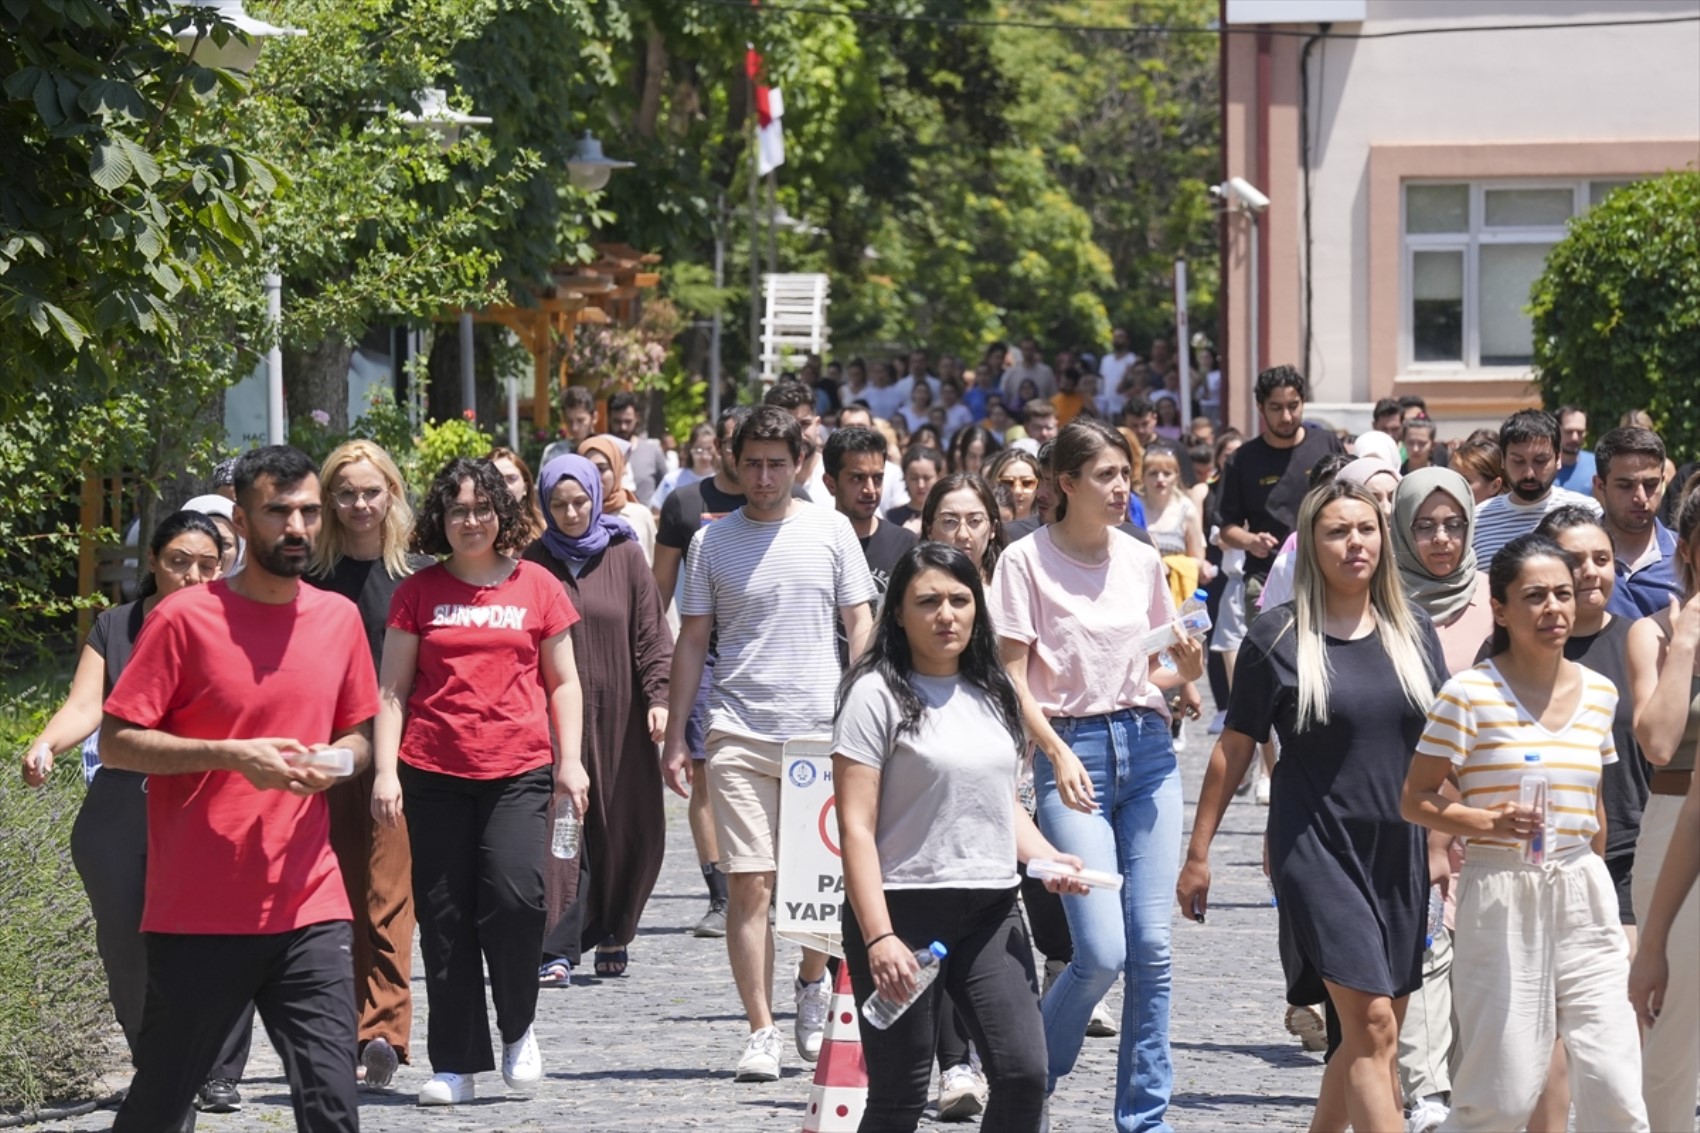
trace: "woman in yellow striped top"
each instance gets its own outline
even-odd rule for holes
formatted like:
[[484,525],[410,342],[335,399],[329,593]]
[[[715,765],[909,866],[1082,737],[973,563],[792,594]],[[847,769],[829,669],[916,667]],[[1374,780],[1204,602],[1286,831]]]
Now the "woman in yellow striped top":
[[[1629,960],[1611,877],[1603,862],[1605,822],[1599,786],[1602,767],[1618,758],[1610,731],[1618,695],[1612,683],[1563,656],[1576,617],[1575,562],[1550,536],[1531,534],[1511,541],[1495,557],[1488,576],[1495,625],[1491,659],[1448,680],[1435,702],[1407,776],[1402,807],[1407,820],[1468,840],[1456,916],[1453,1005],[1459,1021],[1460,1065],[1443,1133],[1523,1129],[1541,1091],[1555,1038],[1562,1037],[1571,1055],[1577,1129],[1648,1130],[1640,1086],[1639,1042],[1635,1019],[1624,994]],[[1521,781],[1529,774],[1546,778],[1549,800],[1545,816],[1518,801]],[[1545,864],[1528,864],[1523,849],[1537,832],[1544,833]],[[1449,800],[1439,790],[1452,776],[1463,801]]]

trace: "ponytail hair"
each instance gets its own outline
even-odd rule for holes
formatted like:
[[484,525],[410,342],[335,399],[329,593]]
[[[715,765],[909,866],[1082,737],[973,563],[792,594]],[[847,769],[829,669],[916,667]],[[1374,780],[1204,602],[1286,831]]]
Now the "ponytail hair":
[[[1495,554],[1488,571],[1490,597],[1502,605],[1508,602],[1510,589],[1516,582],[1528,562],[1538,558],[1553,558],[1564,564],[1573,574],[1578,566],[1577,560],[1548,534],[1533,532],[1511,540]],[[1510,650],[1510,641],[1508,631],[1496,622],[1492,632],[1489,656],[1497,656]]]

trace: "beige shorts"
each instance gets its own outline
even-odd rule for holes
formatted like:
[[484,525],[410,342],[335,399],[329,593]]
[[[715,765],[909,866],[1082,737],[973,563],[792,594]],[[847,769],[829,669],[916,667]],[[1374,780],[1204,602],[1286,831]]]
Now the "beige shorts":
[[783,743],[763,741],[714,729],[706,736],[706,765],[719,854],[719,868],[725,873],[758,873],[775,871]]

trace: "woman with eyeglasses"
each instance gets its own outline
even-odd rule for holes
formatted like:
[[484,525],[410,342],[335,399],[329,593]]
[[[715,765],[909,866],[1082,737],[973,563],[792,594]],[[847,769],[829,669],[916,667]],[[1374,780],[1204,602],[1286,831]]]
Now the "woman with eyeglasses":
[[[95,924],[95,939],[114,1012],[134,1059],[140,1035],[147,983],[146,940],[140,929],[144,901],[147,853],[146,775],[101,766],[97,742],[105,701],[129,660],[149,615],[161,601],[181,590],[220,578],[227,543],[212,519],[199,511],[183,510],[167,516],[154,531],[146,554],[147,570],[137,600],[98,613],[81,652],[67,699],[27,749],[21,769],[25,783],[40,788],[52,773],[57,755],[80,748],[86,792],[71,832],[72,859],[89,901]],[[247,1061],[252,1023],[251,1008],[237,1023],[196,1098],[198,1108],[241,1103],[236,1087]]]
[[[1576,562],[1548,536],[1530,532],[1497,551],[1489,571],[1494,627],[1489,659],[1448,679],[1431,708],[1403,787],[1401,810],[1407,820],[1468,841],[1457,901],[1453,988],[1459,1047],[1451,1110],[1439,1129],[1463,1133],[1525,1129],[1543,1087],[1555,1039],[1563,1038],[1571,1062],[1577,1129],[1644,1133],[1650,1128],[1641,1095],[1641,1051],[1633,1012],[1626,996],[1630,949],[1620,926],[1613,881],[1600,856],[1607,842],[1601,774],[1618,756],[1611,733],[1619,695],[1609,680],[1564,656],[1576,621]],[[1525,780],[1545,788],[1545,802],[1525,803]],[[1441,789],[1456,781],[1459,798]]]
[[434,1074],[418,1095],[420,1105],[453,1105],[473,1100],[475,1074],[493,1069],[484,989],[486,965],[503,1048],[502,1078],[514,1091],[527,1092],[542,1077],[541,1057],[533,1032],[545,915],[543,868],[552,795],[586,813],[589,780],[581,759],[583,707],[569,630],[579,617],[548,570],[513,557],[524,547],[525,517],[493,463],[457,457],[433,479],[412,532],[413,551],[447,557],[403,580],[392,599],[380,673],[380,708],[374,730],[373,816],[393,829],[407,816],[412,856],[413,893],[426,978],[429,1058]]
[[987,477],[994,489],[1005,488],[1009,491],[1012,503],[1011,521],[1027,519],[1034,514],[1034,500],[1039,484],[1040,471],[1036,457],[1021,449],[1007,448],[994,459]]
[[[375,820],[371,802],[376,770],[371,768],[330,788],[326,795],[330,821],[330,836],[354,915],[353,950],[359,1041],[357,1076],[370,1088],[387,1087],[399,1065],[408,1063],[412,1017],[411,982],[414,919],[410,847],[404,819],[393,828]],[[306,582],[349,599],[359,610],[377,672],[393,595],[405,577],[434,563],[430,556],[410,554],[407,547],[413,519],[401,473],[385,449],[368,440],[356,439],[335,448],[326,459],[319,474],[325,507]]]
[[556,456],[543,469],[538,490],[546,508],[547,531],[523,556],[552,573],[580,616],[571,631],[583,698],[597,709],[586,717],[582,754],[590,776],[588,811],[580,811],[582,852],[574,859],[548,858],[546,882],[548,917],[539,983],[556,986],[566,983],[586,947],[595,946],[595,973],[606,978],[625,975],[631,941],[660,871],[666,840],[661,771],[655,746],[666,737],[668,679],[673,640],[664,616],[659,589],[627,523],[602,509],[602,482],[596,468],[582,456]]
[[716,454],[714,426],[707,422],[700,422],[691,429],[684,462],[664,477],[650,503],[651,507],[658,515],[666,498],[675,490],[714,476]]

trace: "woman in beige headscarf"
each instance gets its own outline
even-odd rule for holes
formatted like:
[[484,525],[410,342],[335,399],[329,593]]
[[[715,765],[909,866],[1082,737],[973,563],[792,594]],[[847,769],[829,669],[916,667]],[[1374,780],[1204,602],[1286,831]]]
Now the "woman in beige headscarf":
[[578,453],[591,461],[602,474],[604,494],[604,513],[619,516],[627,521],[634,530],[647,562],[653,565],[657,526],[655,518],[648,508],[637,501],[623,485],[626,466],[625,455],[620,442],[610,434],[599,434],[579,443]]

